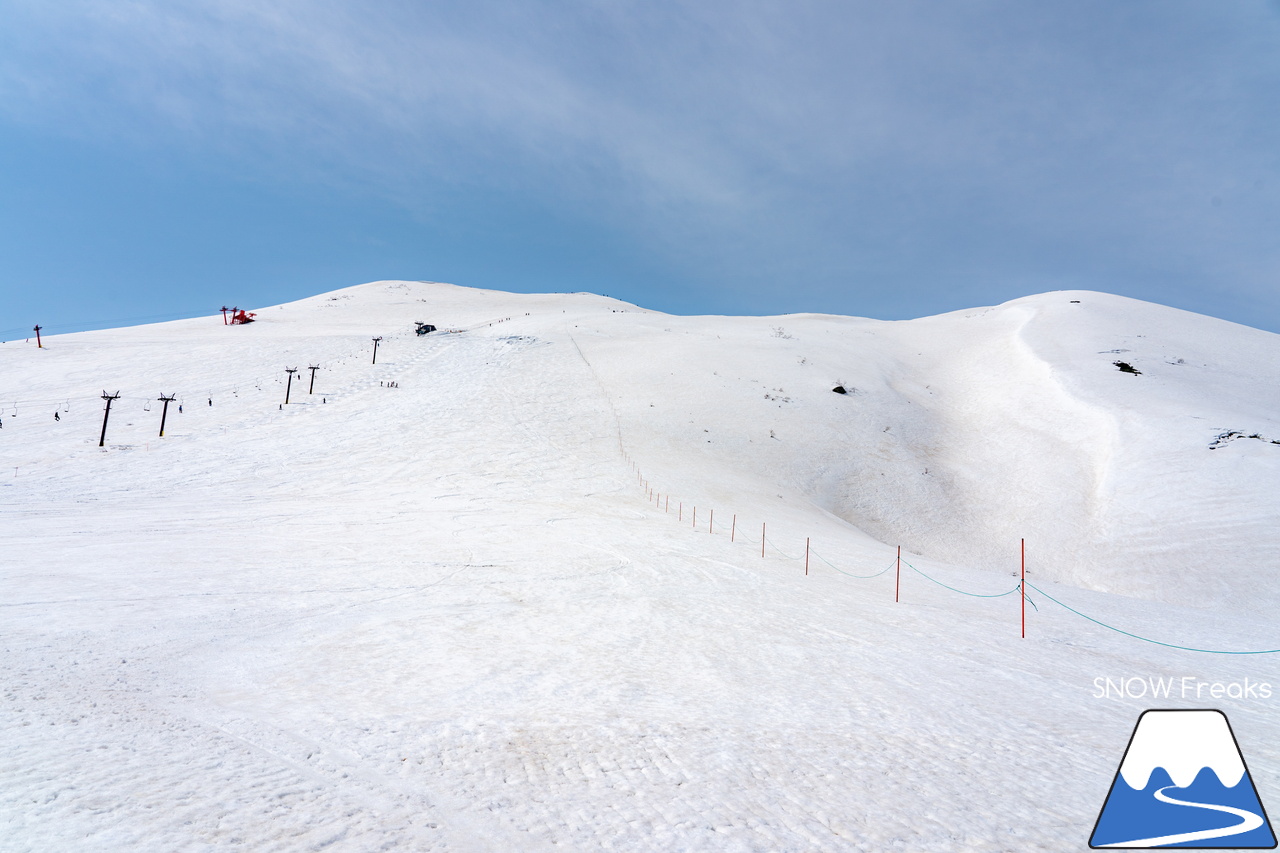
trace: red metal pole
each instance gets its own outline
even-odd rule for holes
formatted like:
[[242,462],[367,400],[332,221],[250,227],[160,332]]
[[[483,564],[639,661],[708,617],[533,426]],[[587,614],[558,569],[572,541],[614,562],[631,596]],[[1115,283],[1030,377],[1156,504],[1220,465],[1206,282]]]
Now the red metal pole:
[[1021,541],[1021,580],[1020,584],[1021,598],[1022,638],[1026,637],[1025,624],[1025,605],[1026,601],[1025,590],[1025,537]]
[[731,530],[731,542],[733,542],[735,537],[736,529],[736,514],[733,515]]
[[900,544],[897,548],[896,575],[895,582],[895,603],[899,602],[900,580],[901,552],[901,547]]
[[664,511],[669,512],[669,495],[663,500],[665,501],[664,506]]

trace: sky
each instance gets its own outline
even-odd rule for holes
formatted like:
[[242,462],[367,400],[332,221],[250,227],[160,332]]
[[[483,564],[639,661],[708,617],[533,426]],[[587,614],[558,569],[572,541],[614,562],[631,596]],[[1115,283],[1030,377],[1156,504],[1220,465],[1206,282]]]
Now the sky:
[[1107,291],[1280,331],[1280,2],[914,2],[583,0],[484,2],[169,0],[0,0],[0,338],[26,335],[36,322],[52,333],[210,314],[223,305],[266,306],[376,279],[420,279],[515,291],[593,291],[672,313],[762,314],[820,312],[903,320],[1060,289]]

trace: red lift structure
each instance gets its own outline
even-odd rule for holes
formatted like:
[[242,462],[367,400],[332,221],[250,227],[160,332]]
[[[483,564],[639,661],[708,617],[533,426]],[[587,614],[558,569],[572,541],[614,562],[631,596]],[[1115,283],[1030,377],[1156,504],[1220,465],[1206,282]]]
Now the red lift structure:
[[[246,311],[235,307],[228,309],[225,305],[220,309],[223,314],[224,320],[224,325],[229,325],[246,324],[254,322],[255,313]],[[228,322],[228,310],[231,314],[230,318]]]

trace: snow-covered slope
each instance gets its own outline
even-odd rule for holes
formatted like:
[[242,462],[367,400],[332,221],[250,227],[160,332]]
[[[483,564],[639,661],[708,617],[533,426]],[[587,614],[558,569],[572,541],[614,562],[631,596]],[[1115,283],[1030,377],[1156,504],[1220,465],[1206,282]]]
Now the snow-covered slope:
[[[806,315],[772,318],[607,317],[583,323],[577,337],[653,467],[674,490],[706,487],[731,473],[752,475],[713,495],[768,492],[778,483],[797,501],[811,501],[882,541],[937,558],[1006,572],[1015,562],[1020,538],[1027,538],[1032,571],[1042,578],[1160,600],[1269,609],[1277,604],[1280,502],[1280,388],[1264,379],[1280,372],[1280,337],[1234,324],[1102,293],[1058,292],[1020,299],[1000,306],[899,323]],[[1265,439],[1220,440],[1229,431]],[[830,393],[841,382],[849,394]]]
[[[1280,648],[1273,622],[1280,449],[1276,335],[1096,292],[1059,292],[907,323],[809,315],[768,318],[672,317],[590,294],[517,295],[420,282],[378,282],[262,310],[252,326],[224,327],[220,317],[0,344],[0,715],[0,850],[227,849],[1049,850],[1082,848],[1142,701],[1094,699],[1095,677],[1195,676],[1208,681],[1280,681],[1274,657],[1208,656],[1147,644],[1087,622],[1034,594],[1023,641],[1018,596],[967,598],[904,568],[898,604],[892,569],[898,543],[913,566],[961,590],[1010,593],[1024,536],[1031,582],[1103,622],[1178,645],[1231,650]],[[1243,746],[1278,740],[1271,704],[1224,700]],[[1265,744],[1248,758],[1256,773],[1280,769],[1280,754]],[[100,450],[103,393],[119,391]],[[160,394],[178,395],[159,439]],[[419,319],[443,331],[415,337]]]

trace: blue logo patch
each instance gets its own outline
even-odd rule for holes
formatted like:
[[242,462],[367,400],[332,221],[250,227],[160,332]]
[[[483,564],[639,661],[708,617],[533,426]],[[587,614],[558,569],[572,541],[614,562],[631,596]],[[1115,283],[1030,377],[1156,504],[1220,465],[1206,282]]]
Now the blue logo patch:
[[1091,848],[1274,849],[1278,843],[1225,714],[1216,710],[1147,710],[1140,716],[1088,843]]

